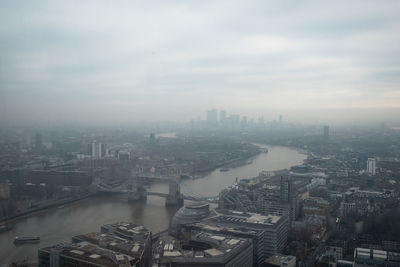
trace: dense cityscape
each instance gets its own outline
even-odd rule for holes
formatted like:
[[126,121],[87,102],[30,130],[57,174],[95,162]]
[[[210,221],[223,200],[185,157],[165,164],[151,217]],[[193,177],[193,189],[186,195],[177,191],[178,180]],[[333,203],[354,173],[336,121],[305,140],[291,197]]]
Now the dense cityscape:
[[273,1],[207,0],[202,1],[68,0],[0,0],[0,267],[400,267],[400,0]]
[[[247,120],[245,116],[233,115],[227,116],[225,111],[210,110],[203,120],[191,121],[172,129],[157,125],[158,132],[146,128],[140,131],[116,129],[112,130],[88,129],[84,131],[59,129],[2,129],[1,134],[1,184],[1,246],[5,248],[1,256],[6,259],[9,249],[18,251],[1,263],[12,266],[284,266],[400,266],[399,202],[400,156],[400,131],[396,127],[379,123],[375,125],[334,127],[326,125],[305,125],[286,123],[281,114],[276,121],[266,122],[263,118]],[[162,199],[162,206],[173,211],[164,226],[155,230],[131,221],[117,221],[107,218],[108,222],[86,232],[77,232],[72,236],[60,236],[54,244],[33,232],[20,237],[19,221],[48,212],[60,211],[80,202],[100,196],[107,201],[118,198],[130,205],[151,205],[151,199]],[[287,147],[304,156],[295,164],[286,168],[259,169],[254,163],[261,157],[272,157],[274,149]],[[227,182],[221,184],[217,194],[212,189],[205,191],[196,190],[195,182],[201,182],[211,173],[227,174]],[[259,173],[245,177],[236,177],[234,171],[249,167]],[[141,214],[133,214],[133,218],[140,218]]]

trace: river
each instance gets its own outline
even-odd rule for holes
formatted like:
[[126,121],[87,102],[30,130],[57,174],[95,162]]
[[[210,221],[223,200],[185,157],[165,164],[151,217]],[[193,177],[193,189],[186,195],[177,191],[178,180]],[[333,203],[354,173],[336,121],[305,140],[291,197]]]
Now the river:
[[[84,233],[99,231],[101,225],[119,221],[129,221],[143,225],[155,233],[168,227],[170,219],[176,212],[176,208],[165,207],[163,198],[149,196],[146,202],[128,203],[126,195],[99,195],[60,207],[48,209],[17,220],[12,224],[13,230],[0,234],[0,264],[25,259],[36,261],[38,248],[52,245],[62,242],[70,242],[72,236]],[[306,159],[306,155],[294,149],[278,146],[267,146],[270,152],[260,154],[252,159],[252,163],[222,172],[218,169],[201,178],[183,181],[181,188],[183,193],[204,196],[216,196],[224,188],[232,184],[236,177],[241,178],[256,177],[261,170],[270,171],[287,168],[300,164]],[[40,244],[14,246],[13,241],[16,236],[41,236]],[[167,184],[152,184],[150,191],[167,192]]]

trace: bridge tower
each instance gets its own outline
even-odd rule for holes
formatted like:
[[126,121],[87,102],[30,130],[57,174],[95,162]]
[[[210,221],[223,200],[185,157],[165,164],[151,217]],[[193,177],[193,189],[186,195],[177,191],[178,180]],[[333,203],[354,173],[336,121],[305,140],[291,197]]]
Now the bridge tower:
[[128,200],[131,201],[137,201],[141,199],[145,199],[147,196],[146,188],[144,187],[142,182],[141,182],[139,177],[136,175],[134,171],[131,171],[131,189],[129,193]]
[[168,206],[182,206],[184,201],[183,198],[183,197],[180,191],[180,185],[179,187],[180,178],[178,177],[174,178],[176,179],[171,179],[169,182],[169,193],[166,199],[165,205]]

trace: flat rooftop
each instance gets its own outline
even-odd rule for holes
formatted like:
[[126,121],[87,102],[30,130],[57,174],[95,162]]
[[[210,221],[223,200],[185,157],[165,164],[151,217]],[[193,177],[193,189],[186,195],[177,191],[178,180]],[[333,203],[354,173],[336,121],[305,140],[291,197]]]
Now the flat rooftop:
[[145,248],[145,243],[141,241],[130,240],[119,237],[113,234],[103,233],[99,233],[95,232],[93,233],[78,235],[72,238],[73,242],[77,242],[77,243],[85,241],[99,246],[103,248],[109,249],[114,251],[118,251],[131,256],[135,258],[140,258]]
[[101,232],[104,233],[113,233],[120,236],[134,240],[143,241],[149,239],[151,235],[151,232],[143,226],[131,223],[125,222],[119,222],[112,224],[108,224],[101,226]]
[[231,257],[235,256],[237,252],[246,247],[251,245],[251,243],[248,239],[232,237],[225,235],[205,232],[201,232],[192,236],[191,240],[178,240],[170,236],[162,236],[157,243],[153,244],[153,250],[155,254],[155,260],[159,260],[159,262],[168,261],[175,261],[179,262],[188,261],[198,261],[202,260],[207,261],[222,261],[226,257]]
[[72,258],[88,262],[92,264],[96,264],[102,266],[112,266],[110,267],[125,265],[127,264],[129,266],[131,261],[135,259],[135,258],[125,254],[107,249],[99,247],[98,245],[92,244],[84,241],[79,243],[73,244],[62,244],[51,247],[42,248],[38,251],[42,251],[50,253],[52,250],[56,250],[60,252],[59,257]]
[[227,210],[222,211],[218,211],[216,216],[208,218],[207,220],[218,222],[231,223],[235,224],[238,223],[243,223],[260,225],[269,226],[274,226],[281,220],[282,216],[274,215],[263,215],[255,213],[235,211]]

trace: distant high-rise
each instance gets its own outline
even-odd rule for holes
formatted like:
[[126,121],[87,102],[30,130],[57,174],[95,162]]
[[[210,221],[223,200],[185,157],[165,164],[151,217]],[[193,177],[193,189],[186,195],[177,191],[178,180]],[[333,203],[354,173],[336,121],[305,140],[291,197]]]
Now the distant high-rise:
[[279,115],[279,123],[281,123],[282,125],[283,121],[283,116],[281,115]]
[[93,158],[101,158],[107,155],[108,154],[108,150],[106,144],[103,144],[99,142],[94,141],[88,145],[88,155],[89,155]]
[[242,127],[246,127],[247,125],[247,117],[245,116],[242,117],[241,125]]
[[220,116],[219,120],[222,125],[226,124],[227,119],[226,112],[225,110],[221,110],[220,112]]
[[213,125],[213,126],[217,125],[218,121],[218,114],[216,109],[211,110],[207,111],[207,122],[209,125]]
[[151,133],[149,139],[149,143],[151,144],[155,144],[157,141],[156,137],[154,133]]
[[240,126],[240,115],[234,114],[232,114],[231,116],[230,114],[230,118],[232,125],[233,128],[236,128]]
[[367,173],[370,175],[375,175],[376,173],[376,162],[375,158],[368,158],[367,163]]
[[43,143],[41,133],[40,135],[39,133],[35,135],[35,148],[36,150],[40,150],[43,146]]
[[264,125],[265,121],[264,122],[264,117],[261,117],[258,119],[258,123],[260,126]]
[[329,126],[327,125],[326,124],[323,128],[324,133],[324,137],[327,138],[329,137]]

